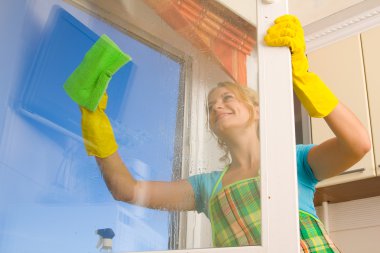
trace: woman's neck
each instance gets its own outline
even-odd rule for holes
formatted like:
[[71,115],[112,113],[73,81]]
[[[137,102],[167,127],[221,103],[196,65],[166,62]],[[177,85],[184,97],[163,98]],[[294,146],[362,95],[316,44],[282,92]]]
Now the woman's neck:
[[244,131],[231,138],[232,141],[227,141],[227,145],[230,151],[231,156],[232,160],[230,167],[231,170],[250,170],[250,171],[254,170],[254,174],[257,175],[260,165],[260,145],[258,137],[256,131]]

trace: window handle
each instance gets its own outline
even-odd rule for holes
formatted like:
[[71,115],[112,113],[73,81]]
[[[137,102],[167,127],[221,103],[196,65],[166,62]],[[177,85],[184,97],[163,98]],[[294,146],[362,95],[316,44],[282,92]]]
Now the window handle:
[[275,2],[275,0],[263,0],[263,3],[267,4],[271,4]]

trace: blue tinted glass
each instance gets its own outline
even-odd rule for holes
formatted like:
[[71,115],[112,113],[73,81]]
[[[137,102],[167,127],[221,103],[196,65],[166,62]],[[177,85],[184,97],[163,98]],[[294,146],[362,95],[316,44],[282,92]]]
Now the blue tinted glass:
[[[119,45],[122,50],[134,59],[123,67],[113,76],[107,91],[109,97],[107,111],[119,145],[119,153],[136,179],[171,181],[175,150],[177,115],[181,64],[137,40],[90,16],[75,10],[76,18],[70,12],[73,8],[58,1],[27,1],[15,0],[5,4],[4,8],[10,12],[0,24],[1,32],[8,35],[1,50],[9,61],[1,60],[1,65],[6,74],[0,76],[1,86],[6,97],[0,104],[0,252],[94,252],[98,237],[95,233],[96,229],[109,227],[115,231],[114,246],[115,251],[163,250],[168,248],[169,216],[167,212],[151,210],[114,201],[107,189],[93,157],[88,157],[84,149],[80,129],[81,116],[78,107],[63,91],[63,83],[79,63],[86,52],[101,34],[105,33]],[[24,15],[21,23],[18,19],[20,9]],[[41,17],[48,17],[46,22],[40,23]],[[77,17],[87,21],[83,24]]]

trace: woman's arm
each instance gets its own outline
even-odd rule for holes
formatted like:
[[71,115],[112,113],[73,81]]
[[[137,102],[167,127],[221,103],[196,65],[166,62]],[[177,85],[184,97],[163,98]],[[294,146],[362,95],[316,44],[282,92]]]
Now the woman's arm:
[[335,135],[336,137],[330,139],[312,148],[309,153],[308,157],[308,161],[313,171],[315,176],[319,181],[339,174],[358,162],[371,148],[371,142],[366,129],[352,112],[340,102],[331,113],[324,118],[326,122]]
[[96,157],[96,160],[100,168],[107,186],[115,199],[137,205],[155,209],[172,210],[195,210],[195,199],[193,190],[191,185],[187,180],[183,180],[170,182],[142,181],[135,180],[128,170],[117,152],[105,158]]
[[194,210],[195,206],[195,200],[192,187],[188,181],[184,180],[173,182],[145,182],[135,180],[124,164],[117,151],[118,147],[116,142],[111,124],[105,112],[108,97],[105,93],[94,113],[84,108],[80,107],[82,115],[82,133],[87,154],[95,157],[100,168],[107,186],[115,199],[150,208],[170,210]]
[[336,136],[311,149],[308,155],[308,161],[317,179],[322,180],[337,175],[350,167],[356,163],[370,150],[371,146],[370,140],[366,129],[351,111],[339,102],[335,96],[317,75],[308,71],[309,67],[308,61],[305,52],[306,47],[302,25],[296,17],[291,15],[285,15],[276,19],[274,25],[269,29],[264,39],[269,46],[285,46],[289,47],[291,54],[292,67],[293,87],[297,96],[311,117],[324,118],[330,128]]

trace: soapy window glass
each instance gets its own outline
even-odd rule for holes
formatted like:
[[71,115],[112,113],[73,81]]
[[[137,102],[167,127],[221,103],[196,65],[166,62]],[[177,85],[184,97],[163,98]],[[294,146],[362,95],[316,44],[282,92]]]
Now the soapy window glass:
[[[113,230],[112,247],[114,251],[144,251],[248,245],[260,245],[260,211],[259,156],[247,171],[232,165],[223,178],[221,173],[235,160],[226,141],[238,129],[242,129],[250,122],[254,146],[258,148],[259,137],[257,108],[247,87],[257,90],[256,28],[252,18],[239,16],[219,2],[207,1],[174,1],[165,14],[159,1],[137,1],[106,3],[98,1],[97,5],[89,6],[80,1],[75,5],[60,0],[38,1],[28,4],[24,1],[5,3],[10,12],[0,26],[9,36],[4,43],[8,49],[6,57],[15,60],[5,67],[3,79],[5,100],[0,105],[0,132],[1,136],[0,155],[0,213],[0,252],[77,252],[97,252],[96,245],[100,239],[99,248],[107,248],[97,230],[109,228]],[[106,112],[114,132],[120,156],[135,180],[162,182],[181,181],[193,190],[193,196],[183,198],[194,202],[192,211],[166,211],[166,207],[151,209],[115,200],[106,185],[95,159],[87,155],[83,142],[81,128],[81,113],[77,104],[63,91],[63,84],[101,34],[107,34],[132,60],[115,73],[107,88],[108,102]],[[234,196],[233,203],[238,209],[247,235],[242,236],[237,234],[218,237],[213,235],[231,232],[237,221],[222,215],[221,202],[213,201],[212,194],[218,195],[223,187],[231,192],[220,199],[226,200]],[[132,17],[144,16],[146,28],[142,29],[136,24],[127,27],[111,21],[98,9],[104,8],[114,12],[136,10]],[[249,197],[246,207],[240,203],[251,191],[256,194]],[[23,9],[22,20],[17,19],[15,13]],[[223,98],[219,94],[224,88],[230,93]],[[255,14],[255,2],[246,7]],[[213,107],[208,110],[208,101],[212,97]],[[212,91],[220,81],[225,83]],[[210,125],[210,118],[219,119]],[[251,154],[259,153],[256,148]]]

